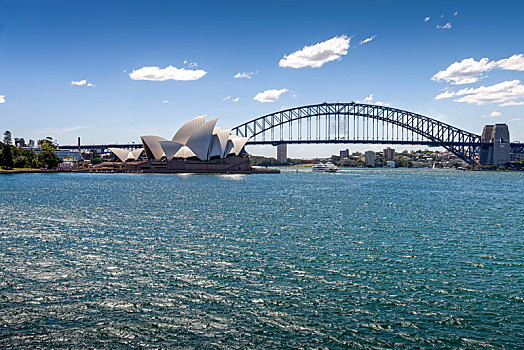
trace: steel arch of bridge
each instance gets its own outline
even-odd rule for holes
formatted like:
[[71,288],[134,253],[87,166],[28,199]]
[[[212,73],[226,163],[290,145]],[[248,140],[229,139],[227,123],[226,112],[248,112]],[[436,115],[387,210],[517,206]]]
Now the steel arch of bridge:
[[232,133],[244,137],[249,137],[248,144],[271,144],[276,145],[286,143],[351,143],[406,144],[436,146],[443,147],[470,164],[477,164],[476,156],[481,145],[481,136],[460,129],[439,121],[419,114],[390,107],[357,103],[340,103],[336,102],[304,106],[280,111],[257,118],[233,128]]

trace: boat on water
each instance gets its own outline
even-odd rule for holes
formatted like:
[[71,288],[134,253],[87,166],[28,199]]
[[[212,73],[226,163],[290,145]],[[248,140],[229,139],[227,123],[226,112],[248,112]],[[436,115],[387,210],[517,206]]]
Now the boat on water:
[[322,163],[314,164],[312,168],[313,171],[322,172],[336,172],[338,169],[333,163],[329,162],[325,163]]

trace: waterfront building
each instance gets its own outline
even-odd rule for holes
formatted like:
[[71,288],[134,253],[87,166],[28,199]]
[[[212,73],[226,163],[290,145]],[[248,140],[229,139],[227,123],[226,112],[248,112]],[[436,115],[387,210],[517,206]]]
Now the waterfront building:
[[366,166],[374,167],[375,165],[375,161],[376,155],[374,151],[366,151],[365,154],[365,162]]
[[341,159],[345,158],[349,158],[350,154],[349,149],[344,149],[346,150],[340,150],[340,157]]
[[287,144],[280,144],[278,145],[277,146],[277,160],[282,163],[286,163],[287,161]]
[[191,120],[181,127],[170,141],[162,137],[151,135],[142,136],[141,138],[148,161],[137,166],[135,171],[152,172],[216,172],[220,173],[243,172],[249,172],[253,170],[247,152],[243,149],[249,138],[232,135],[230,129],[222,130],[216,126],[218,117],[207,121],[205,115]]
[[158,136],[148,135],[141,137],[145,152],[149,160],[158,160],[165,159],[169,161],[175,159],[187,159],[194,158],[204,161],[218,158],[223,159],[233,154],[237,156],[240,154],[249,138],[230,135],[230,129],[224,130],[215,127],[218,117],[206,122],[206,116],[200,116],[188,122],[181,127],[170,141],[164,138]]
[[390,161],[394,160],[395,154],[395,150],[389,147],[383,150],[383,155],[385,159],[385,161]]
[[144,148],[137,149],[133,151],[125,150],[126,149],[113,148],[109,148],[110,151],[122,162],[124,162],[132,160],[137,160],[140,156],[144,150]]
[[395,165],[395,161],[391,160],[387,161],[386,162],[386,166],[390,168],[395,168],[396,164]]
[[63,160],[68,159],[74,161],[83,160],[83,157],[81,153],[77,151],[61,150],[56,150],[56,154],[59,158]]

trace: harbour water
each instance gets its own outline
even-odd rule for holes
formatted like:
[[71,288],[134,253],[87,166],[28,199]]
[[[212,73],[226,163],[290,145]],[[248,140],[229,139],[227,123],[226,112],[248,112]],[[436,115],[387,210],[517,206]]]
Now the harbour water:
[[279,175],[264,175],[46,174],[5,175],[0,177],[0,348],[255,348],[524,348],[524,173],[386,169],[341,170],[336,174],[314,173],[307,169],[285,170]]

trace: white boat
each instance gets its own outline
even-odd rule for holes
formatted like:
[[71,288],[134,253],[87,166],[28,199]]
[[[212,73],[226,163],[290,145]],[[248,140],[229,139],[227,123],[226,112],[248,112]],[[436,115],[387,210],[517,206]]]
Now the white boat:
[[324,172],[336,172],[338,169],[333,163],[329,162],[325,163],[322,163],[314,164],[312,168],[313,171]]

